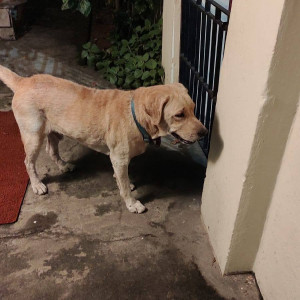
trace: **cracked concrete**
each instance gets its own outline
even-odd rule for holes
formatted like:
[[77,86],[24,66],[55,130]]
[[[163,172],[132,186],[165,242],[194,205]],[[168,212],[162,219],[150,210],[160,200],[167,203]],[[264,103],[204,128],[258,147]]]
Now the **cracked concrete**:
[[[49,194],[42,196],[34,195],[29,184],[19,218],[15,224],[0,226],[0,299],[261,299],[252,274],[235,275],[222,277],[216,263],[200,216],[201,194],[206,168],[180,152],[172,151],[168,148],[150,148],[145,154],[135,158],[130,165],[130,175],[137,188],[132,194],[148,207],[148,211],[141,215],[130,214],[121,200],[113,175],[113,171],[108,157],[85,148],[70,139],[64,138],[60,145],[60,153],[65,160],[74,162],[77,168],[73,173],[61,174],[42,148],[38,161],[37,169],[44,182],[48,184]],[[16,42],[0,42],[0,63],[11,67],[16,71],[24,75],[47,71],[87,85],[103,88],[110,86],[95,72],[77,65],[76,60],[78,40],[72,26],[67,22],[49,26],[41,21]],[[1,110],[9,110],[11,93],[1,84],[0,89]],[[54,17],[51,9],[48,17]]]

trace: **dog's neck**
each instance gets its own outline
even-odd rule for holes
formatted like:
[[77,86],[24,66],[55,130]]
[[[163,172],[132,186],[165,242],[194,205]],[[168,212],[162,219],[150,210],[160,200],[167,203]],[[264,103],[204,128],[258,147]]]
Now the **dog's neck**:
[[142,136],[144,141],[145,142],[150,144],[153,141],[152,138],[145,128],[139,123],[136,116],[135,109],[134,100],[132,96],[131,101],[131,111],[134,121]]
[[142,118],[138,117],[140,114],[138,108],[136,113],[136,109],[135,102],[133,97],[131,97],[131,101],[130,103],[131,109],[131,113],[135,124],[138,129],[139,130],[144,141],[145,142],[149,144],[154,144],[158,146],[160,146],[161,140],[158,127],[152,127],[151,122],[147,121],[147,118]]

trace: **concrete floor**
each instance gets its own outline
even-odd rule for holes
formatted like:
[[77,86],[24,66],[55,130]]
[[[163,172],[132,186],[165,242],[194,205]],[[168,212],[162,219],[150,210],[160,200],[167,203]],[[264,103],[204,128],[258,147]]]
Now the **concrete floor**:
[[[261,299],[254,278],[251,274],[235,275],[222,277],[212,251],[200,216],[201,192],[205,174],[205,167],[184,154],[165,148],[151,148],[143,155],[134,159],[130,166],[130,176],[137,186],[134,196],[147,206],[148,211],[141,215],[129,213],[120,198],[108,157],[84,148],[73,141],[65,138],[60,145],[62,157],[76,164],[78,170],[68,174],[61,174],[43,149],[38,160],[38,171],[48,185],[49,193],[43,196],[34,195],[29,184],[19,218],[15,224],[0,226],[0,299]],[[0,40],[0,63],[10,67],[24,76],[45,71],[87,85],[106,89],[110,85],[102,79],[99,74],[76,63],[77,47],[81,42],[76,32],[78,17],[66,15],[48,10],[48,14],[18,41],[6,42]],[[0,83],[0,110],[10,110],[11,92]],[[52,22],[57,15],[61,16],[59,22]],[[79,20],[83,29],[87,22]]]

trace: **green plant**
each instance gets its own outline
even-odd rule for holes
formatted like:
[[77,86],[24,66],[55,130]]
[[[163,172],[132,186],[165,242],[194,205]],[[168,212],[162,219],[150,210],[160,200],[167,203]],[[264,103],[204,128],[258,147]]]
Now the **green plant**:
[[62,0],[62,10],[70,9],[77,10],[87,17],[90,14],[91,10],[91,4],[89,0]]
[[[162,20],[157,21],[160,15],[162,0],[115,0],[115,4],[117,11],[114,18],[115,24],[115,30],[112,36],[112,46],[105,51],[100,51],[97,45],[89,42],[82,46],[81,58],[91,67],[95,67],[100,70],[107,79],[118,87],[127,89],[153,85],[162,83],[164,76],[164,72],[161,63],[162,25]],[[61,9],[73,9],[78,10],[87,17],[91,12],[91,0],[62,0],[63,4]]]
[[96,44],[93,44],[90,42],[87,43],[82,45],[83,49],[81,53],[81,58],[86,61],[87,65],[90,67],[91,67],[95,66],[96,62],[100,60],[102,58],[103,54],[100,50]]
[[150,20],[153,23],[157,23],[160,18],[161,14],[162,4],[162,0],[121,0],[120,3],[120,7],[115,13],[114,20],[115,30],[114,35],[114,39],[129,39],[132,34],[135,27],[139,26],[143,26],[146,19]]
[[142,86],[148,86],[158,84],[163,81],[164,73],[161,63],[161,40],[162,20],[159,20],[157,23],[153,24],[147,19],[146,19],[143,27],[139,25],[133,29],[133,33],[129,40],[123,39],[120,41],[115,41],[111,47],[105,51],[102,57],[96,64],[96,66],[111,83],[126,89],[135,88]]

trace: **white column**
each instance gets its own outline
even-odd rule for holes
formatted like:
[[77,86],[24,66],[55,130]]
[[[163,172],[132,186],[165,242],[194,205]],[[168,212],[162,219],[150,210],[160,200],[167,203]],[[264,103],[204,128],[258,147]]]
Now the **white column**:
[[283,70],[277,68],[279,64],[284,70],[284,64],[280,63],[284,56],[283,47],[289,47],[283,44],[283,39],[287,32],[285,28],[285,22],[294,16],[287,14],[285,5],[291,7],[296,5],[297,0],[255,0],[251,1],[233,1],[224,59],[221,71],[220,86],[216,111],[216,121],[214,126],[202,202],[202,215],[218,262],[223,273],[241,272],[253,270],[253,266],[259,246],[268,210],[288,135],[293,119],[297,100],[294,96],[294,86],[290,84],[288,74],[283,72],[284,79],[279,75]]
[[162,64],[164,68],[165,72],[165,83],[171,83],[178,82],[179,78],[179,73],[180,39],[181,17],[181,0],[164,0],[163,9],[163,27],[162,50]]

